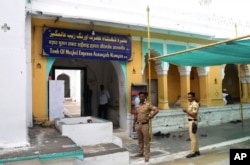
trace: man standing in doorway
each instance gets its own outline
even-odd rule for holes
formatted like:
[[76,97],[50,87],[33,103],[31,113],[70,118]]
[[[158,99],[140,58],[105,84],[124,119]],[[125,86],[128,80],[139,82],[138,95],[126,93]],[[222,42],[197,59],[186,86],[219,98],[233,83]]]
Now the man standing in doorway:
[[183,109],[183,112],[186,113],[187,113],[188,118],[189,134],[191,142],[191,149],[190,154],[187,155],[186,158],[190,158],[201,155],[200,154],[199,149],[199,147],[197,133],[197,126],[198,122],[197,120],[199,108],[199,103],[195,101],[195,93],[193,92],[189,92],[188,94],[188,98],[189,104],[188,108]]
[[[149,161],[150,153],[150,141],[149,126],[149,122],[159,111],[157,107],[152,105],[151,103],[146,102],[147,93],[145,92],[139,92],[139,97],[140,101],[138,105],[136,106],[136,110],[135,112],[133,128],[136,130],[138,139],[138,144],[139,150],[135,157],[138,157],[145,156],[145,162],[147,162]],[[145,152],[144,150],[145,147]]]
[[104,85],[100,85],[100,91],[101,89],[100,93],[99,100],[98,117],[102,118],[107,119],[108,107],[108,102],[110,98],[110,96],[109,92],[105,89],[104,90]]

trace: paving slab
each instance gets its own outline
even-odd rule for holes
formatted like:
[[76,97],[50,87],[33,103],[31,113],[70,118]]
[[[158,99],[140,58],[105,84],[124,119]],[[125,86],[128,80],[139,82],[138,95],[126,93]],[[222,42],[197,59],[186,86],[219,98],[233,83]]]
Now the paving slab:
[[[217,147],[221,147],[240,143],[246,141],[250,141],[250,119],[247,119],[242,122],[238,120],[239,121],[232,121],[218,125],[210,126],[206,127],[202,127],[198,129],[199,143],[201,153],[206,152],[213,149]],[[165,161],[169,160],[169,161],[180,158],[185,157],[189,153],[190,147],[190,142],[188,132],[188,130],[178,131],[169,133],[168,136],[164,135],[158,133],[158,134],[152,136],[151,147],[151,156],[150,160],[156,162]],[[130,164],[141,164],[144,162],[144,158],[135,158],[134,156],[138,150],[137,139],[133,139],[129,137],[122,135],[120,137],[118,132],[117,136],[121,138],[123,142],[125,148],[129,151],[130,155]]]

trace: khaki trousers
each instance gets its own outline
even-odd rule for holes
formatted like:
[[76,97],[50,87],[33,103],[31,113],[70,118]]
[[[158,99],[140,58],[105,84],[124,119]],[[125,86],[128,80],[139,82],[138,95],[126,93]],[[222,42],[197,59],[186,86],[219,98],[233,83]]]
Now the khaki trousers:
[[[139,152],[137,153],[144,154],[145,156],[145,158],[149,158],[150,154],[150,141],[149,128],[149,124],[145,124],[141,125],[137,124],[136,129],[138,140]],[[144,146],[145,148],[145,153],[144,150]]]
[[197,125],[198,127],[198,123],[197,121],[190,121],[188,122],[189,128],[189,135],[191,142],[191,149],[190,153],[193,154],[197,151],[199,151],[198,136],[197,137],[198,131],[194,134],[192,132],[192,123],[195,122]]

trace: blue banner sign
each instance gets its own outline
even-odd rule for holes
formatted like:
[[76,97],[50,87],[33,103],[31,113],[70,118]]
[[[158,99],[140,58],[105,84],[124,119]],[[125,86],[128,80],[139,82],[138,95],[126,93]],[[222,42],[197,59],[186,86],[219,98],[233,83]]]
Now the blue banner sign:
[[100,60],[105,60],[126,61],[131,58],[131,39],[127,36],[106,34],[104,33],[95,33],[95,35],[92,35],[91,32],[64,29],[54,28],[46,28],[43,33],[43,41],[42,45],[43,49],[43,55],[53,57],[61,57],[80,58]]

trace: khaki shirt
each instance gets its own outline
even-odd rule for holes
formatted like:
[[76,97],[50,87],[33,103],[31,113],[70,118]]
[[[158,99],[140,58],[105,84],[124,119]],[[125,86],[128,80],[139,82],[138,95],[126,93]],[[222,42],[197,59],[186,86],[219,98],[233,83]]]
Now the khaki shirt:
[[[194,100],[191,102],[190,103],[187,109],[189,111],[191,111],[197,114],[198,114],[199,108],[199,103],[198,103]],[[189,120],[190,119],[192,119],[194,118],[188,115]]]
[[140,104],[139,103],[136,107],[137,119],[137,121],[142,122],[148,122],[148,117],[151,112],[151,111],[153,107],[154,106],[150,103],[144,102],[146,103]]

